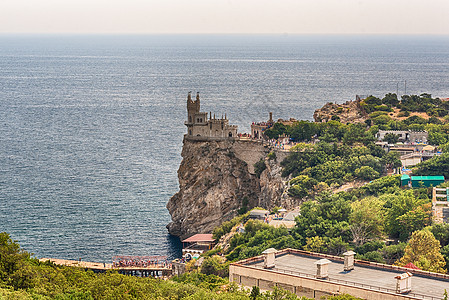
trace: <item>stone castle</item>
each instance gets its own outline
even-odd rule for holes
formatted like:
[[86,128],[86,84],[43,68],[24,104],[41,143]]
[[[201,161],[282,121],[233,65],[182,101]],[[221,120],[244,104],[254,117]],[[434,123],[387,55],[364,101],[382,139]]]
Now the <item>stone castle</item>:
[[199,140],[215,140],[236,139],[238,138],[236,125],[229,125],[229,121],[225,114],[225,117],[217,118],[210,113],[209,118],[207,112],[200,112],[200,100],[199,93],[197,93],[195,102],[192,99],[190,91],[187,98],[187,106],[188,118],[185,124],[187,127],[187,134],[185,138]]

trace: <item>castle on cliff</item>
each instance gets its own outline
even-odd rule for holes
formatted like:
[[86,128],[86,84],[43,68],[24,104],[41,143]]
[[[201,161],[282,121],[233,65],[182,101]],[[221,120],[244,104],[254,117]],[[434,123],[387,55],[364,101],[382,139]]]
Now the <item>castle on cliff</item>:
[[237,139],[238,138],[236,125],[229,125],[229,121],[226,117],[217,118],[210,113],[209,118],[207,112],[200,112],[200,100],[199,93],[197,93],[195,102],[192,99],[190,91],[187,98],[187,106],[188,118],[185,124],[187,127],[187,138],[201,140],[205,139],[214,140]]

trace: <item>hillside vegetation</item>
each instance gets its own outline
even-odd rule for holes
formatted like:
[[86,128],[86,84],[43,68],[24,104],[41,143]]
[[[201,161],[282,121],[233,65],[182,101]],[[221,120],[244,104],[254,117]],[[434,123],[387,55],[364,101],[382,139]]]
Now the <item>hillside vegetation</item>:
[[[303,201],[295,227],[290,231],[285,228],[275,228],[258,221],[238,219],[246,226],[244,232],[234,234],[226,248],[221,251],[228,261],[235,261],[261,254],[267,248],[281,249],[288,247],[310,251],[339,255],[348,250],[355,250],[359,259],[391,264],[404,265],[411,262],[423,270],[445,273],[449,268],[449,224],[434,224],[432,220],[430,188],[407,189],[400,188],[400,175],[386,175],[386,170],[401,166],[398,154],[392,151],[388,153],[374,143],[377,130],[427,130],[429,134],[428,142],[439,147],[444,153],[418,165],[412,170],[415,175],[443,175],[449,178],[449,142],[448,103],[432,97],[428,94],[404,96],[399,101],[395,94],[388,94],[382,99],[371,96],[359,102],[359,108],[367,118],[363,123],[340,123],[337,113],[331,121],[319,123],[300,121],[290,126],[277,123],[265,133],[270,139],[286,133],[294,142],[301,142],[290,150],[290,154],[282,161],[283,175],[290,180],[289,195]],[[346,192],[332,193],[332,187],[356,180],[365,181],[364,185]],[[232,221],[228,224],[238,224]]]

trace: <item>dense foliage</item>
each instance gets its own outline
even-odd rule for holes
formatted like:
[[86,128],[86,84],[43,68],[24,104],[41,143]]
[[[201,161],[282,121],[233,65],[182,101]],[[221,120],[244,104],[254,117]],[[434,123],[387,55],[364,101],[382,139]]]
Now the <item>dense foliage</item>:
[[443,256],[440,252],[440,245],[439,241],[435,238],[431,231],[427,229],[422,230],[413,232],[412,236],[407,246],[406,245],[404,256],[399,260],[398,264],[404,266],[409,263],[413,263],[413,264],[421,269],[433,272],[443,273],[447,271],[444,268],[446,264]]
[[449,178],[449,153],[443,153],[442,155],[435,157],[432,159],[423,162],[417,165],[415,170],[413,172],[414,175],[442,175],[446,177],[444,178]]
[[[228,280],[214,275],[209,275],[199,272],[192,272],[171,280],[164,280],[122,275],[115,272],[110,272],[97,274],[80,268],[57,266],[51,263],[42,263],[30,257],[29,253],[22,250],[16,242],[12,241],[7,233],[0,233],[0,299],[14,299],[18,300],[39,299],[78,299],[82,300],[105,299],[181,299],[198,300],[209,299],[220,300],[235,299],[248,300],[252,299],[265,300],[283,299],[288,300],[300,299],[305,300],[312,300],[304,297],[300,298],[287,291],[276,288],[272,291],[263,293],[259,291],[252,293],[228,282]],[[345,294],[332,299],[356,299]]]
[[[274,126],[264,132],[268,138],[274,139],[281,135],[288,135],[295,142],[306,142],[316,139],[326,142],[342,142],[348,145],[356,143],[368,144],[374,140],[374,135],[379,129],[386,130],[425,130],[429,132],[429,143],[435,145],[442,145],[449,142],[449,124],[447,124],[449,109],[449,101],[443,101],[437,98],[432,98],[430,94],[412,95],[404,95],[399,101],[396,95],[389,93],[382,99],[372,96],[368,97],[359,103],[359,107],[370,117],[365,123],[351,124],[343,124],[339,122],[340,117],[334,116],[331,121],[323,123],[319,122],[299,121],[290,126],[275,122]],[[394,143],[398,141],[398,137],[393,134],[387,134],[384,140],[390,143]],[[397,116],[402,119],[392,117],[394,110],[400,110]],[[425,117],[420,116],[416,114],[424,114]],[[410,116],[411,113],[416,113],[414,115]]]
[[[225,252],[227,259],[231,261],[252,257],[271,247],[278,249],[288,247],[338,255],[349,249],[356,251],[358,258],[383,263],[403,264],[407,261],[414,262],[424,270],[443,271],[449,267],[449,225],[432,224],[431,211],[430,189],[424,188],[409,190],[400,188],[400,175],[384,176],[386,170],[402,166],[398,153],[393,151],[387,152],[373,143],[377,130],[426,130],[429,134],[428,143],[440,146],[444,154],[421,163],[412,172],[416,175],[443,175],[449,179],[449,118],[448,113],[449,103],[433,98],[428,94],[404,96],[399,100],[395,94],[388,94],[382,99],[371,96],[360,102],[360,107],[368,117],[365,123],[341,124],[337,116],[327,123],[300,121],[290,126],[277,123],[264,133],[271,139],[285,134],[298,143],[281,163],[283,176],[289,178],[289,195],[303,201],[295,227],[289,231],[284,228],[274,228],[257,221],[250,221],[246,224],[244,233],[237,233],[231,238],[230,245]],[[343,184],[357,180],[362,186],[346,192],[331,193]],[[420,256],[415,260],[414,252],[422,242],[432,246],[425,251],[432,253],[428,258]],[[384,141],[392,144],[398,142],[398,135],[386,134]]]
[[283,249],[284,248],[296,248],[300,247],[300,243],[298,242],[298,238],[291,235],[285,227],[275,228],[259,221],[255,220],[250,220],[245,224],[245,233],[238,233],[233,236],[230,242],[230,246],[226,253],[226,258],[230,261],[234,261],[243,259],[258,255],[259,255],[265,250],[269,248]]
[[294,177],[290,182],[291,186],[289,193],[291,196],[303,198],[320,189],[319,183],[325,183],[326,186],[337,185],[356,179],[365,180],[372,180],[379,177],[384,171],[385,166],[390,162],[382,158],[387,156],[384,151],[373,145],[368,146],[356,146],[352,147],[342,144],[321,142],[314,145],[306,144],[299,144],[294,147],[291,152],[281,163],[283,167],[283,176],[290,176]]

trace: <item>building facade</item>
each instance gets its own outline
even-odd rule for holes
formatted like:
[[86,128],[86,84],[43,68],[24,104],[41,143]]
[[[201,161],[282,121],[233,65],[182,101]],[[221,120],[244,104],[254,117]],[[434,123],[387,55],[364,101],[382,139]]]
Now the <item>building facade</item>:
[[274,124],[274,122],[272,118],[272,112],[270,112],[269,115],[269,120],[266,122],[261,122],[255,123],[257,122],[252,123],[251,128],[251,135],[253,139],[260,140],[264,139],[264,135],[263,134],[265,130],[271,128]]
[[192,100],[191,93],[189,91],[187,101],[187,111],[188,115],[185,124],[187,127],[187,137],[194,138],[210,138],[215,140],[226,139],[237,139],[237,125],[230,125],[227,117],[216,118],[214,113],[213,118],[211,112],[208,118],[207,112],[200,112],[200,100],[199,93],[197,93],[195,102]]
[[379,130],[376,136],[379,141],[383,141],[385,137],[386,134],[393,134],[398,136],[398,140],[401,142],[414,143],[420,143],[427,144],[428,136],[428,132],[426,131],[416,131],[402,130],[404,131],[398,130]]

